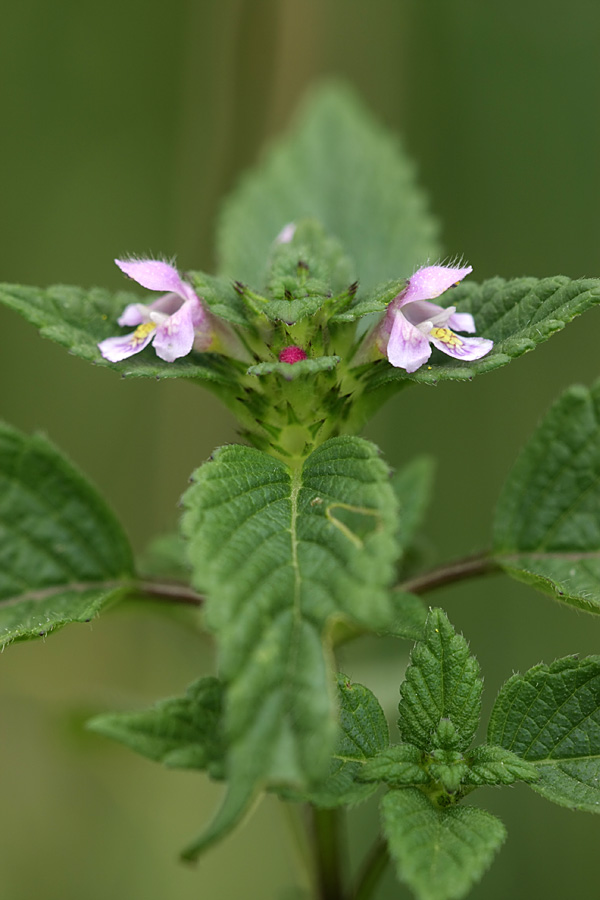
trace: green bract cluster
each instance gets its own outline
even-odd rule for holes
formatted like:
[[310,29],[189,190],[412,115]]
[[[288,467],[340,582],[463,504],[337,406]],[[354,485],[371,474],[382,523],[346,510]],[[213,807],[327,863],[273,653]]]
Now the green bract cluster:
[[[370,896],[386,852],[418,900],[460,899],[483,873],[506,836],[503,824],[492,815],[463,801],[478,787],[525,782],[552,802],[592,812],[600,812],[600,657],[562,659],[508,679],[495,702],[485,743],[473,746],[481,709],[482,681],[478,664],[441,609],[427,610],[420,596],[448,582],[491,573],[506,573],[587,612],[600,613],[600,386],[569,388],[548,413],[507,478],[494,516],[492,546],[467,560],[422,572],[418,534],[433,482],[433,463],[423,456],[392,475],[376,447],[356,434],[389,394],[411,383],[471,379],[532,349],[600,299],[600,280],[552,277],[460,283],[451,294],[460,322],[474,320],[487,349],[481,359],[450,359],[437,351],[412,373],[393,365],[369,338],[419,267],[438,256],[435,229],[402,151],[342,88],[329,88],[316,95],[291,137],[276,147],[227,202],[219,225],[219,274],[187,273],[186,284],[223,340],[168,363],[148,347],[116,364],[102,357],[97,346],[115,333],[117,319],[139,296],[61,286],[44,289],[0,284],[0,299],[74,354],[127,375],[201,380],[235,414],[247,443],[222,447],[194,472],[184,497],[181,534],[158,540],[136,567],[122,529],[92,486],[47,440],[0,426],[0,644],[43,636],[68,623],[86,621],[123,596],[170,600],[199,608],[198,624],[212,635],[218,652],[218,677],[200,678],[182,698],[163,701],[148,711],[99,715],[89,727],[167,766],[202,770],[228,784],[223,804],[208,828],[183,853],[190,860],[233,828],[264,790],[311,807],[316,823],[381,791],[382,837],[354,886],[330,883],[322,845],[316,842],[314,888],[320,900]],[[382,707],[369,689],[336,672],[336,647],[367,633],[412,640],[415,645],[402,683],[394,743]]]

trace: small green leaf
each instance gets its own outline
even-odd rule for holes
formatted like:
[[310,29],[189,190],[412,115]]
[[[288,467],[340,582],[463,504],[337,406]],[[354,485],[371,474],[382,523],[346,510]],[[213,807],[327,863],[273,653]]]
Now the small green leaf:
[[223,777],[222,765],[225,754],[222,737],[222,721],[223,689],[217,678],[205,677],[191,684],[183,697],[163,700],[148,710],[134,713],[114,713],[97,716],[86,724],[89,729],[121,743],[144,756],[172,768],[209,769],[213,777]]
[[133,563],[129,544],[117,520],[91,485],[53,445],[40,435],[26,436],[10,426],[0,424],[0,645],[41,636],[72,622],[86,622],[98,614],[102,608],[122,594],[133,577]]
[[494,529],[494,555],[508,573],[569,604],[590,612],[600,613],[600,438],[600,381],[589,390],[582,386],[575,386],[566,391],[550,410],[523,451],[505,485],[496,510]]
[[308,457],[301,469],[290,470],[283,462],[250,447],[225,446],[194,475],[195,484],[186,492],[183,528],[189,540],[194,586],[206,596],[205,621],[217,637],[220,656],[220,673],[227,686],[226,733],[230,749],[228,764],[233,790],[251,796],[256,782],[272,781],[304,787],[324,778],[335,745],[336,717],[326,638],[329,619],[343,616],[372,628],[390,620],[391,608],[387,588],[393,577],[396,552],[396,505],[387,469],[374,446],[359,438],[337,437],[324,443]]
[[134,356],[119,363],[111,363],[100,355],[97,344],[105,338],[127,332],[118,326],[117,319],[129,303],[142,302],[141,297],[128,293],[114,293],[98,288],[87,289],[71,286],[54,286],[46,289],[0,283],[0,302],[17,312],[39,329],[42,335],[65,347],[74,355],[99,365],[110,366],[125,376],[203,379],[223,383],[231,383],[233,370],[225,360],[213,354],[193,354],[169,363],[158,358],[151,347]]
[[600,814],[600,656],[592,656],[579,660],[572,656],[557,660],[549,666],[539,664],[523,675],[516,674],[504,684],[497,698],[488,726],[488,740],[511,751],[534,766],[540,778],[532,787],[546,798],[560,805]]
[[384,312],[391,301],[402,291],[406,288],[408,278],[404,277],[378,285],[367,293],[360,286],[355,302],[348,308],[332,316],[332,322],[351,322],[365,315]]
[[411,655],[411,661],[400,689],[401,696],[398,725],[404,741],[415,744],[424,750],[439,748],[447,750],[465,750],[471,743],[479,721],[482,685],[477,660],[470,654],[466,640],[456,633],[442,610],[435,609],[430,612],[426,625],[424,641],[416,643]]
[[364,765],[359,775],[359,780],[367,782],[385,782],[393,787],[403,787],[429,783],[430,779],[424,768],[425,760],[425,754],[420,748],[412,744],[404,743],[386,747]]
[[372,389],[392,381],[407,379],[418,382],[432,384],[447,380],[467,380],[478,374],[490,371],[533,349],[586,310],[600,303],[600,279],[572,280],[562,275],[540,279],[527,277],[506,281],[501,278],[494,278],[479,284],[467,280],[442,297],[442,306],[454,305],[460,312],[470,312],[474,317],[477,335],[494,340],[493,350],[481,359],[470,362],[451,361],[442,353],[434,350],[430,363],[409,375],[401,369],[394,369],[385,361],[376,364],[368,381]]
[[269,154],[259,168],[247,175],[224,207],[218,237],[220,271],[260,289],[266,282],[265,262],[273,249],[273,241],[285,225],[311,216],[321,221],[329,233],[340,240],[348,256],[356,262],[356,275],[365,290],[384,280],[410,275],[416,264],[437,256],[439,251],[435,238],[436,228],[425,206],[422,194],[415,186],[413,166],[405,158],[397,142],[385,133],[347,89],[329,85],[315,93],[304,110],[295,130]]
[[467,758],[469,769],[467,776],[463,779],[463,783],[469,785],[509,785],[517,781],[534,782],[539,778],[539,773],[534,765],[525,761],[516,754],[499,746],[487,744],[473,749],[469,754]]
[[249,322],[246,308],[232,281],[196,271],[186,273],[188,278],[197,294],[205,303],[213,314],[234,324],[242,326],[248,326]]
[[294,795],[287,794],[287,798],[309,802],[321,808],[333,808],[345,805],[354,805],[368,798],[376,789],[376,785],[362,783],[362,774],[372,757],[386,747],[390,739],[386,718],[376,697],[364,686],[352,682],[344,675],[338,674],[338,696],[340,707],[340,733],[337,746],[331,761],[329,774],[325,781],[314,790]]
[[382,800],[382,815],[383,829],[391,855],[396,865],[398,878],[409,886],[419,900],[458,900],[466,895],[469,890],[483,875],[506,836],[505,828],[499,820],[482,809],[461,805],[442,810],[436,808],[418,788],[407,788],[389,791]]

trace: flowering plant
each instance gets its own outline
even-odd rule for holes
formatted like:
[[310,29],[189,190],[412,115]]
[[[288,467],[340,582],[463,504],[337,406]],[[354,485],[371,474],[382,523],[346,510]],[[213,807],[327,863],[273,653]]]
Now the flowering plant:
[[[86,480],[46,439],[0,426],[0,499],[6,523],[0,547],[0,640],[3,645],[46,635],[67,624],[88,620],[125,595],[180,602],[199,608],[199,625],[215,639],[219,673],[197,679],[184,695],[144,711],[108,713],[91,720],[90,728],[168,766],[202,770],[228,785],[224,801],[210,825],[182,853],[193,860],[234,828],[266,790],[296,810],[303,804],[314,827],[308,889],[322,900],[371,897],[386,860],[419,900],[462,898],[485,872],[506,835],[496,816],[464,801],[478,786],[525,783],[552,802],[590,812],[600,811],[600,657],[567,657],[508,678],[495,700],[483,743],[473,745],[481,714],[482,680],[478,663],[441,608],[427,609],[420,597],[447,583],[503,572],[587,613],[600,613],[600,386],[569,388],[545,417],[509,476],[494,514],[492,546],[477,555],[430,570],[415,570],[415,540],[429,488],[430,470],[419,461],[392,475],[376,447],[357,433],[392,393],[411,384],[469,380],[533,349],[577,315],[600,302],[600,280],[556,278],[471,281],[471,266],[440,262],[432,222],[399,154],[351,97],[336,89],[319,94],[299,128],[239,189],[222,217],[219,275],[187,272],[159,259],[117,259],[118,268],[158,299],[75,288],[0,285],[0,299],[77,355],[128,375],[179,378],[204,383],[237,418],[242,443],[222,447],[192,475],[176,544],[178,579],[142,575],[116,518]],[[373,690],[336,670],[338,648],[369,633],[412,642],[393,731]],[[353,881],[344,867],[336,823],[343,809],[369,798],[381,786],[382,831]],[[337,202],[351,188],[320,168],[331,154],[365,176],[359,219]],[[307,153],[317,134],[323,152]]]

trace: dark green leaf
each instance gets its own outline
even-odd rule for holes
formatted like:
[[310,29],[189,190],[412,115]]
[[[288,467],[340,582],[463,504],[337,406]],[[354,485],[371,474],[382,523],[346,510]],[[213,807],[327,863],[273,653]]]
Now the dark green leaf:
[[434,224],[426,209],[421,192],[415,187],[413,167],[402,154],[397,142],[388,136],[345,88],[330,86],[316,93],[308,104],[294,132],[271,151],[257,170],[248,174],[225,206],[218,235],[218,251],[221,271],[260,289],[266,283],[265,263],[273,247],[273,241],[285,225],[301,218],[314,217],[341,241],[347,254],[356,264],[356,274],[365,290],[385,280],[410,275],[416,264],[438,255]]
[[433,609],[427,619],[424,641],[416,643],[411,655],[411,661],[400,689],[401,696],[398,725],[404,741],[414,744],[424,750],[439,748],[449,750],[464,750],[470,745],[477,727],[480,713],[482,684],[476,659],[470,655],[468,645],[464,638],[456,633],[442,610]]
[[229,772],[236,791],[246,786],[251,796],[254,782],[268,780],[305,786],[324,777],[335,745],[335,704],[327,654],[323,647],[328,619],[342,615],[373,628],[389,620],[391,613],[387,587],[392,578],[396,546],[396,506],[387,468],[372,445],[358,438],[342,437],[328,440],[309,456],[302,469],[290,470],[284,463],[255,449],[239,446],[224,447],[194,475],[195,484],[185,495],[184,531],[189,540],[195,587],[207,596],[206,623],[216,634],[220,652],[220,672],[227,685],[226,730],[230,747]]
[[234,324],[242,326],[248,326],[249,322],[246,308],[239,294],[230,280],[216,277],[197,271],[187,273],[187,277],[198,295],[205,303],[213,314]]
[[427,797],[417,788],[407,788],[389,791],[382,800],[383,829],[400,880],[406,883],[419,900],[458,900],[466,895],[470,889],[483,875],[506,836],[505,828],[499,820],[482,809],[461,805],[442,810],[435,808]]
[[459,311],[469,312],[474,316],[477,335],[494,340],[494,349],[482,359],[470,362],[457,362],[435,350],[428,365],[423,366],[410,376],[401,369],[394,369],[385,360],[375,364],[370,380],[370,386],[377,387],[391,381],[407,379],[418,382],[433,384],[446,380],[467,380],[478,374],[490,371],[533,349],[577,316],[600,302],[600,279],[572,280],[563,276],[555,276],[542,279],[520,278],[507,281],[501,278],[494,278],[479,285],[468,280],[441,297],[443,306],[455,305]]
[[88,722],[87,727],[96,732],[119,742],[148,758],[173,768],[208,769],[214,777],[223,777],[222,766],[225,753],[222,738],[222,715],[223,695],[222,686],[216,678],[204,677],[190,685],[183,697],[163,700],[148,710],[134,713],[117,713],[100,715]]
[[284,362],[266,362],[251,366],[247,369],[247,374],[251,375],[262,376],[275,374],[289,381],[295,380],[302,377],[314,375],[322,371],[330,371],[334,369],[340,361],[340,357],[336,356],[326,356],[301,360],[292,364]]
[[88,622],[107,604],[118,597],[133,577],[133,565],[130,548],[119,524],[96,491],[53,445],[40,435],[27,436],[8,426],[0,424],[0,645],[41,636],[72,622]]
[[19,313],[29,322],[39,328],[41,334],[67,348],[72,354],[99,365],[110,366],[125,376],[162,377],[181,377],[231,383],[233,370],[225,360],[213,354],[192,354],[169,364],[157,357],[151,347],[120,363],[111,363],[101,357],[97,344],[107,337],[127,333],[127,329],[121,329],[116,322],[128,303],[142,302],[142,298],[128,293],[114,293],[98,288],[87,289],[71,286],[54,286],[46,289],[0,283],[0,302]]
[[494,530],[494,550],[497,560],[512,576],[529,583],[569,604],[591,612],[600,613],[600,382],[590,390],[580,386],[569,388],[551,409],[520,456],[505,486],[496,511]]
[[523,675],[514,675],[502,688],[495,703],[488,729],[488,740],[509,750],[536,767],[540,778],[532,787],[548,799],[561,805],[596,813],[600,813],[600,655],[580,660],[572,656],[557,660],[549,666],[539,664]]
[[315,805],[322,808],[333,808],[345,805],[354,805],[368,798],[376,789],[376,785],[362,783],[362,773],[371,758],[389,743],[389,734],[386,718],[375,696],[364,686],[352,682],[344,675],[338,674],[338,696],[340,707],[340,734],[335,752],[331,761],[329,774],[325,781],[314,790],[292,797]]

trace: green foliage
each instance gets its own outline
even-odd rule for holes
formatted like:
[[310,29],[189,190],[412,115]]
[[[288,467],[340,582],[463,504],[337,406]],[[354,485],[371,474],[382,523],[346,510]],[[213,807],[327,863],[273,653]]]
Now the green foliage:
[[95,490],[52,444],[39,434],[29,437],[6,425],[0,425],[0,645],[41,636],[72,622],[86,622],[121,594],[133,575],[133,562],[128,542],[116,519]]
[[345,805],[354,805],[368,798],[377,788],[376,784],[361,783],[361,772],[371,759],[389,743],[389,733],[386,719],[379,703],[370,690],[360,684],[352,683],[344,674],[337,675],[340,732],[336,749],[331,759],[329,773],[323,783],[313,790],[294,797],[322,808],[333,808]]
[[168,363],[158,358],[151,350],[129,358],[119,363],[111,363],[102,358],[97,343],[120,332],[117,319],[128,304],[142,301],[139,296],[124,292],[113,293],[99,288],[85,289],[73,286],[54,286],[45,289],[20,285],[0,284],[0,302],[14,310],[39,329],[42,335],[65,347],[74,355],[99,365],[110,366],[125,376],[202,379],[218,383],[230,383],[232,379],[231,369],[221,358],[208,354],[196,354]]
[[519,781],[531,783],[537,781],[539,777],[539,773],[536,767],[524,760],[514,752],[492,744],[486,744],[473,749],[467,756],[468,770],[463,780],[465,785],[509,785]]
[[512,575],[535,586],[567,603],[591,612],[600,612],[600,427],[600,382],[589,390],[581,386],[575,386],[566,391],[548,413],[519,458],[505,486],[496,511],[494,530],[494,552],[498,561]]
[[600,279],[584,279],[572,280],[563,276],[555,276],[542,279],[528,277],[506,281],[501,278],[493,278],[479,285],[469,280],[463,282],[444,296],[444,306],[455,305],[459,311],[471,313],[474,317],[477,335],[494,340],[494,348],[489,354],[478,360],[470,362],[449,361],[447,356],[435,351],[428,365],[409,375],[401,369],[393,369],[385,361],[374,365],[369,381],[372,387],[378,387],[389,382],[406,379],[431,384],[447,380],[467,380],[478,374],[490,371],[533,349],[577,316],[600,302]]
[[360,780],[367,782],[384,782],[393,787],[399,787],[412,786],[430,783],[430,777],[425,768],[425,752],[413,744],[403,743],[389,746],[385,748],[366,763],[359,776]]
[[148,710],[134,713],[116,713],[100,715],[89,721],[87,727],[100,734],[117,741],[148,758],[173,768],[208,769],[212,777],[223,777],[224,748],[222,738],[222,721],[223,689],[217,678],[204,677],[191,684],[183,697],[163,700]]
[[389,137],[345,88],[330,86],[317,92],[308,104],[293,133],[272,150],[257,169],[246,176],[224,207],[218,235],[218,251],[221,272],[262,290],[266,277],[265,261],[269,258],[275,238],[286,224],[304,217],[316,217],[329,232],[340,240],[348,256],[355,261],[355,273],[364,289],[369,289],[381,281],[410,275],[416,265],[438,254],[433,221],[427,212],[421,192],[415,187],[413,166],[404,156],[397,142]]
[[389,621],[392,609],[386,589],[392,578],[396,547],[396,505],[387,470],[373,445],[359,438],[343,437],[328,440],[308,457],[302,468],[291,470],[283,463],[257,450],[240,446],[224,447],[194,475],[194,484],[185,495],[184,531],[189,540],[194,586],[207,596],[205,617],[219,644],[221,675],[227,687],[226,731],[229,747],[228,769],[232,788],[250,799],[256,784],[266,779],[304,786],[324,778],[335,741],[335,700],[332,695],[326,632],[329,619],[342,616],[372,628]]
[[532,787],[548,799],[561,805],[596,813],[600,812],[600,655],[579,660],[572,656],[557,660],[549,666],[539,664],[523,675],[514,675],[502,688],[495,703],[488,729],[488,740],[512,751],[535,767],[540,778]]
[[443,810],[436,809],[419,788],[408,788],[390,791],[382,800],[382,824],[392,857],[396,865],[399,879],[408,885],[419,900],[457,900],[465,895],[474,883],[481,878],[506,836],[504,825],[488,812],[474,807],[458,806]]
[[422,524],[432,495],[436,461],[430,456],[419,456],[393,474],[392,484],[399,503],[399,542],[404,551],[409,548]]
[[287,381],[291,381],[308,376],[313,376],[320,372],[333,370],[340,362],[340,356],[323,356],[299,361],[293,364],[278,361],[260,363],[249,367],[247,371],[249,375],[263,376],[273,374],[280,375]]
[[482,682],[477,661],[470,655],[467,642],[461,635],[457,635],[442,610],[434,608],[427,619],[424,640],[416,644],[411,656],[411,663],[406,672],[405,680],[400,689],[401,695],[398,724],[403,740],[415,744],[422,749],[464,750],[470,745],[478,725],[481,703]]

